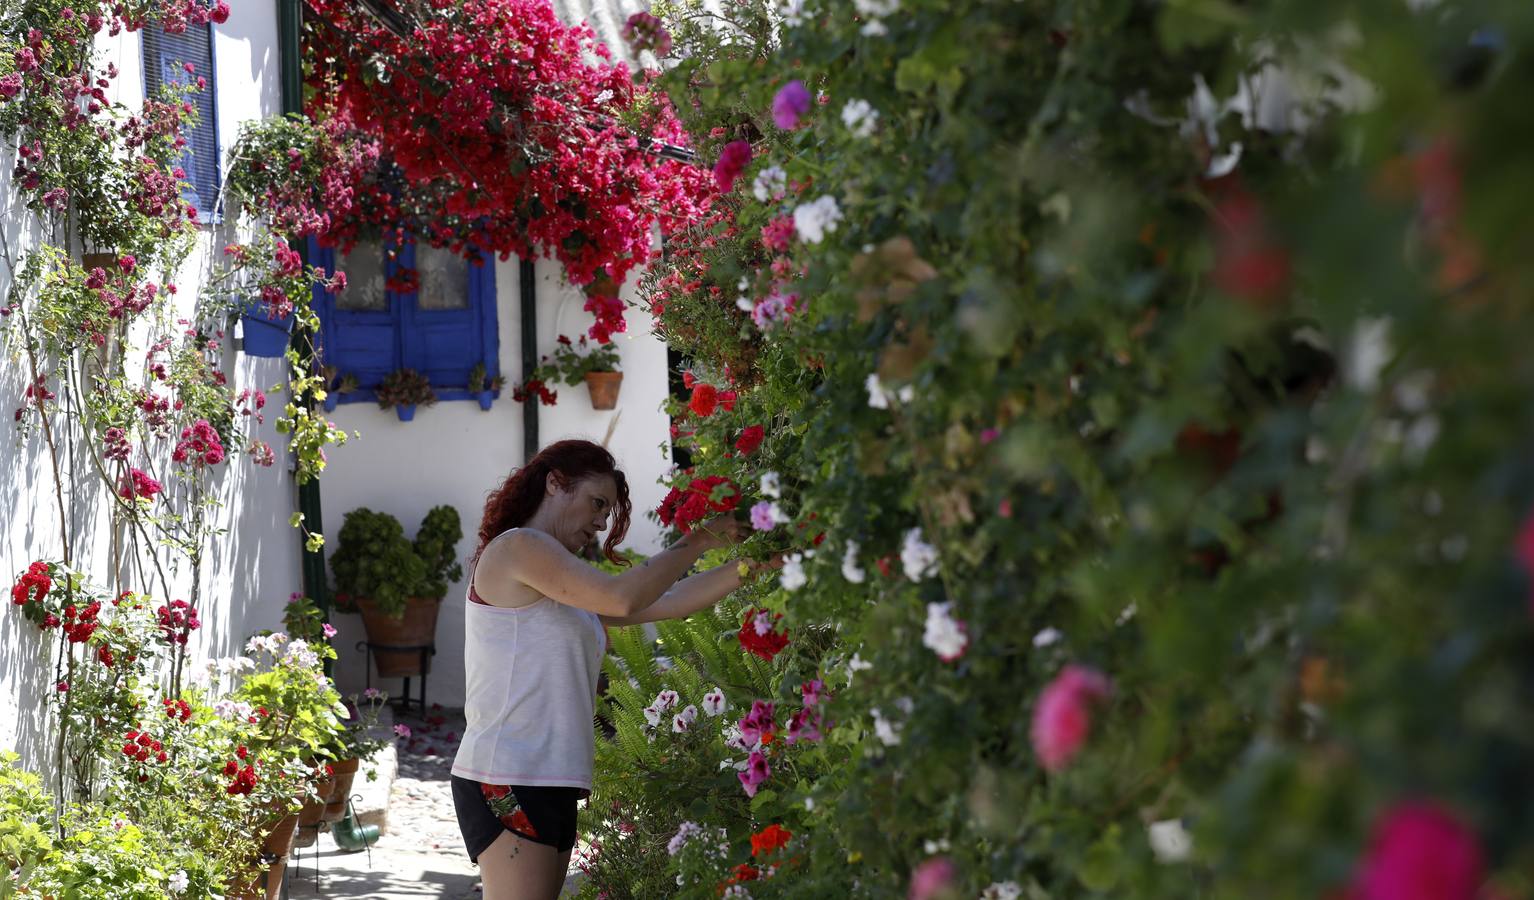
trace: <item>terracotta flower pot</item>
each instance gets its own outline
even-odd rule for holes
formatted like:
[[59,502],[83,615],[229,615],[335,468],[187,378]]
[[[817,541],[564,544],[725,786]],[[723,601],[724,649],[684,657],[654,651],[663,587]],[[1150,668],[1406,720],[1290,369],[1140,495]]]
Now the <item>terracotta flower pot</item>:
[[316,842],[318,832],[322,825],[322,816],[329,801],[335,785],[335,780],[333,776],[320,779],[315,786],[316,798],[306,799],[304,805],[298,814],[297,830],[293,842],[293,847],[302,848],[311,846]]
[[356,603],[361,613],[369,642],[374,645],[372,649],[374,664],[380,677],[412,677],[426,674],[429,669],[430,653],[423,655],[418,649],[400,650],[386,649],[391,647],[416,648],[433,644],[441,598],[409,598],[402,616],[396,618],[388,615],[378,608],[370,598],[357,597]]
[[623,376],[622,372],[587,372],[584,378],[590,394],[593,409],[600,410],[610,410],[615,408]]
[[326,823],[339,821],[344,817],[347,802],[350,796],[354,781],[359,769],[360,759],[354,758],[336,761],[332,766],[334,774],[334,780],[329,800],[323,809],[320,821]]

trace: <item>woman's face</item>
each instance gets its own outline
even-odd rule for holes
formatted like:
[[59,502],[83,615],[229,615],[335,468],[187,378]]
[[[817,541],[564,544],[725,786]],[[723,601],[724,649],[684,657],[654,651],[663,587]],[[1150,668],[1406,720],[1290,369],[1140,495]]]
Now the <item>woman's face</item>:
[[609,475],[590,476],[571,483],[561,489],[550,475],[550,501],[555,503],[558,514],[554,526],[556,539],[573,552],[577,552],[595,539],[597,534],[606,530],[617,496],[615,480]]

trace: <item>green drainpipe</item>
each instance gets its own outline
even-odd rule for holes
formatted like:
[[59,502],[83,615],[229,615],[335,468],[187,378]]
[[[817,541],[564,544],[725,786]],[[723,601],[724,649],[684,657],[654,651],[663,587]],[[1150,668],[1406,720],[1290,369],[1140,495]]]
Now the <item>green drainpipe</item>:
[[[538,360],[537,345],[537,333],[535,265],[533,259],[521,259],[519,268],[522,375],[524,384],[530,379]],[[536,455],[540,448],[539,421],[539,402],[530,396],[523,402],[524,434],[524,463]]]
[[[302,112],[301,40],[302,0],[277,0],[281,109],[284,115]],[[323,550],[310,552],[306,547],[301,550],[303,591],[320,607],[323,619],[328,622],[330,607]],[[323,533],[323,521],[318,480],[312,479],[298,487],[297,505],[307,531]],[[295,330],[295,344],[302,356],[302,365],[312,366],[310,353],[311,342]],[[307,242],[298,241],[295,248],[307,264]],[[312,414],[314,407],[312,399],[306,399]],[[332,664],[327,660],[325,664],[328,673]],[[302,547],[304,531],[298,535]]]

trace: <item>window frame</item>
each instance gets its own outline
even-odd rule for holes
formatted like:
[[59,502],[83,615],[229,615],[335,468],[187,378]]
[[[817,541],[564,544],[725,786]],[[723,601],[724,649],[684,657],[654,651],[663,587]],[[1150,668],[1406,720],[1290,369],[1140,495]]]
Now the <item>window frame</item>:
[[[223,223],[222,190],[226,173],[222,170],[224,150],[220,131],[217,91],[217,32],[212,21],[202,26],[188,26],[188,33],[193,28],[206,28],[208,43],[208,71],[196,73],[206,78],[207,87],[202,93],[207,97],[208,115],[198,122],[198,129],[206,128],[211,138],[212,152],[211,160],[213,183],[209,209],[204,207],[200,189],[196,182],[195,148],[188,147],[186,154],[194,163],[185,180],[190,189],[181,193],[182,200],[192,204],[197,210],[197,224],[211,226]],[[159,40],[167,35],[159,23],[149,22],[140,31],[141,86],[146,101],[154,96],[162,82],[157,73],[154,80],[157,88],[151,89],[151,73],[160,71],[154,64],[164,58],[164,46]],[[150,29],[159,29],[155,48],[151,48]]]

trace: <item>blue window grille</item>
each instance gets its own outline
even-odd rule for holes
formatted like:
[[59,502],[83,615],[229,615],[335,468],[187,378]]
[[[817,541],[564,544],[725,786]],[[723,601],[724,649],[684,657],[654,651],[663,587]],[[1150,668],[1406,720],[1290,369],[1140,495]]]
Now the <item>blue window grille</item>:
[[337,252],[309,240],[310,261],[332,276],[338,267],[348,275],[348,288],[337,296],[316,285],[313,305],[321,321],[320,359],[340,376],[351,375],[357,378],[359,388],[344,395],[330,394],[338,403],[375,402],[374,388],[392,371],[411,367],[428,378],[439,400],[479,399],[468,390],[468,377],[476,365],[484,365],[487,380],[499,375],[497,314],[493,256],[481,253],[478,264],[459,258],[435,266],[429,279],[423,273],[421,289],[400,293],[385,287],[404,269],[417,270],[417,247],[413,240],[397,246],[359,245],[350,260],[338,260]]
[[[221,183],[215,95],[215,70],[211,25],[189,25],[184,33],[174,34],[166,33],[159,23],[151,22],[142,29],[144,84],[146,97],[157,97],[162,87],[168,84],[193,84],[199,76],[207,78],[205,90],[193,91],[188,98],[197,109],[198,123],[184,130],[187,146],[180,165],[185,170],[188,187],[182,197],[198,210],[200,222],[210,223],[218,220],[220,210],[216,209]],[[185,63],[193,65],[196,74],[186,72]]]

